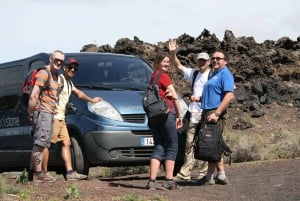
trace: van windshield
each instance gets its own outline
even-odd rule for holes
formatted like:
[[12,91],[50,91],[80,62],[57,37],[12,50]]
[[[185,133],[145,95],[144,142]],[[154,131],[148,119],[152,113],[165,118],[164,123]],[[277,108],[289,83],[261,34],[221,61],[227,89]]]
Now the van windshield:
[[76,57],[80,65],[76,74],[72,80],[77,87],[81,87],[100,88],[110,90],[118,89],[131,90],[144,90],[147,86],[149,82],[150,77],[153,71],[151,66],[145,61],[138,57],[133,57],[118,55],[104,55],[98,54],[100,55],[82,56]]

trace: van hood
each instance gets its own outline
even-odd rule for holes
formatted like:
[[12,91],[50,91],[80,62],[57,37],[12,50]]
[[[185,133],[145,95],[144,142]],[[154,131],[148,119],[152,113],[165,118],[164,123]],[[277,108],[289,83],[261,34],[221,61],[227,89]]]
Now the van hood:
[[84,91],[88,96],[93,97],[100,97],[111,104],[115,109],[119,111],[120,114],[145,114],[142,104],[142,99],[145,92],[143,91],[133,91],[129,90],[119,91],[106,91],[88,90],[84,90]]

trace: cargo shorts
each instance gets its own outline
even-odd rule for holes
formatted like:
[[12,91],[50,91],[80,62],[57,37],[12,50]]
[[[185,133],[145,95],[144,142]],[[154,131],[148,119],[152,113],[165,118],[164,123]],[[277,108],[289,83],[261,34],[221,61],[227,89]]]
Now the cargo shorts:
[[51,138],[53,126],[54,115],[50,113],[41,111],[35,111],[34,113],[33,120],[33,124],[34,140],[34,144],[43,147],[47,147],[49,148],[51,144],[50,140]]

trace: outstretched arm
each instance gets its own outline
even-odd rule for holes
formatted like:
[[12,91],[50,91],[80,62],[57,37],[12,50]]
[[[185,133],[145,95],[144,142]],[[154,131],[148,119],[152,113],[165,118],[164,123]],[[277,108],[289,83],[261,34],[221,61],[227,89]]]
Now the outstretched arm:
[[78,89],[76,89],[71,92],[74,92],[77,97],[85,101],[95,103],[102,101],[102,98],[98,97],[91,98],[85,94],[85,93]]
[[178,46],[176,42],[176,39],[170,39],[169,42],[169,48],[171,61],[174,65],[177,70],[179,70],[183,71],[183,67],[184,68],[177,56],[176,54],[176,50]]

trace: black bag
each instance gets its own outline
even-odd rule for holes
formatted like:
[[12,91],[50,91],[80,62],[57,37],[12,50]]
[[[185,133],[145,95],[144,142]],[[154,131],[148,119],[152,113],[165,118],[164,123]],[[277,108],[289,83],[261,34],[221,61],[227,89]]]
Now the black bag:
[[149,125],[155,125],[159,123],[163,123],[167,118],[169,111],[169,107],[167,102],[161,97],[160,98],[159,89],[157,82],[160,77],[162,73],[162,71],[160,71],[154,79],[152,84],[151,85],[150,83],[145,92],[145,94],[142,100],[143,107],[145,112],[148,117]]
[[201,127],[196,134],[194,140],[194,158],[200,160],[212,162],[216,162],[220,161],[223,152],[226,156],[230,156],[230,162],[231,160],[231,155],[232,151],[230,149],[223,140],[222,131],[220,127],[219,123],[212,123],[204,122]]

